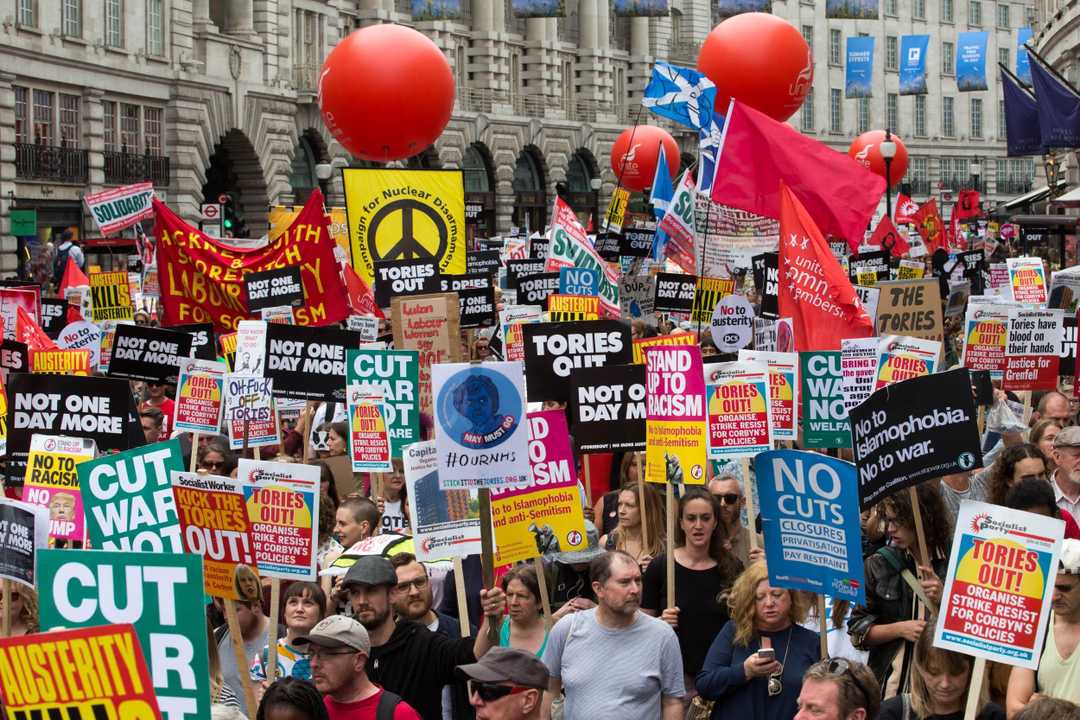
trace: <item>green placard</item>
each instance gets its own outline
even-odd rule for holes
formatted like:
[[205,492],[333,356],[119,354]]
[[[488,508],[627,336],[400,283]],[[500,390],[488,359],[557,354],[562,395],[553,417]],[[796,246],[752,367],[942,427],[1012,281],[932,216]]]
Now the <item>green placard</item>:
[[179,439],[166,441],[80,463],[76,468],[79,478],[89,541],[93,548],[142,552],[182,551],[179,520],[176,513],[171,483],[171,472],[184,470]]
[[403,446],[421,441],[419,422],[419,353],[412,350],[362,350],[347,350],[347,385],[360,384],[374,385],[382,388],[388,410],[392,457],[401,459]]
[[191,554],[114,552],[93,550],[43,549],[37,552],[37,584],[39,595],[41,628],[83,628],[118,623],[134,624],[153,681],[163,718],[210,718],[208,650],[203,598],[202,557]]
[[11,234],[16,237],[37,235],[37,211],[34,209],[13,209],[9,211],[10,227]]
[[800,352],[800,368],[803,428],[803,447],[810,449],[847,448],[851,446],[850,427],[843,401],[841,363],[840,351],[822,352]]

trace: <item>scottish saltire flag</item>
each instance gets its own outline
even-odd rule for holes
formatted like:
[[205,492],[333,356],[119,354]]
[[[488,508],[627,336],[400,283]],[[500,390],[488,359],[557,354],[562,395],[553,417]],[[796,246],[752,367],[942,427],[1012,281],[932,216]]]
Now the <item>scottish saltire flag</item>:
[[[650,201],[653,207],[653,213],[658,224],[663,218],[667,211],[674,193],[674,189],[669,172],[665,150],[662,143],[659,149],[657,164],[651,191]],[[654,236],[652,255],[653,259],[659,260],[662,256],[662,251],[667,239],[666,233],[658,227]]]
[[699,154],[697,188],[698,192],[708,194],[711,189],[718,155],[721,144],[724,119],[721,115],[713,113],[711,127],[699,129]]
[[707,77],[693,69],[677,66],[661,61],[655,61],[651,79],[645,90],[642,101],[643,106],[658,115],[698,131],[711,126],[716,98],[716,87]]

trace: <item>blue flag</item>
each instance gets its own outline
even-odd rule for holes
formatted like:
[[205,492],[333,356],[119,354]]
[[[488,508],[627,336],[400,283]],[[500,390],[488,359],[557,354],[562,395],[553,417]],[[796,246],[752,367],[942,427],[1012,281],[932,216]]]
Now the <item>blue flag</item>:
[[1017,32],[1017,50],[1015,72],[1016,77],[1025,85],[1030,87],[1032,83],[1030,64],[1028,53],[1024,46],[1032,39],[1033,33],[1032,28],[1019,28]]
[[692,69],[672,65],[658,60],[654,65],[651,79],[643,94],[642,105],[654,113],[697,131],[711,126],[716,98],[716,87],[705,75]]
[[988,33],[984,31],[960,32],[957,42],[956,69],[956,78],[958,90],[962,92],[987,90],[985,64]]
[[1047,148],[1080,148],[1080,96],[1045,68],[1038,59],[1032,58],[1030,63],[1032,78],[1037,104],[1042,147]]
[[[654,215],[658,224],[667,212],[670,202],[674,194],[674,190],[666,158],[666,153],[662,143],[659,149],[657,164],[652,187],[650,200],[653,206]],[[663,246],[666,242],[667,236],[663,230],[657,227],[652,248],[651,255],[654,259],[659,259],[662,255]]]
[[901,39],[899,78],[899,95],[912,95],[923,94],[927,93],[926,76],[926,59],[929,40],[929,35],[904,35]]
[[865,37],[858,36],[846,38],[845,98],[865,98],[872,97],[872,77],[873,73],[874,37]]
[[1001,79],[1003,91],[1008,156],[1024,156],[1041,154],[1043,149],[1041,138],[1038,104],[1030,92],[1020,86],[1006,70],[1001,69]]

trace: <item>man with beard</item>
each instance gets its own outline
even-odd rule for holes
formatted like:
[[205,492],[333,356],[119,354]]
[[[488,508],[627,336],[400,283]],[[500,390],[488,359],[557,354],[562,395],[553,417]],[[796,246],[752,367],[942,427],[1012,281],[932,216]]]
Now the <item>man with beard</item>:
[[719,501],[721,509],[720,521],[721,525],[720,532],[724,535],[726,548],[746,567],[763,556],[762,544],[760,538],[756,548],[752,553],[750,546],[750,530],[742,524],[741,514],[745,501],[738,479],[731,475],[720,475],[708,482],[708,491]]
[[1056,467],[1051,480],[1057,506],[1063,511],[1069,512],[1076,519],[1080,518],[1080,427],[1070,426],[1060,431],[1053,441],[1053,454]]
[[550,720],[552,701],[565,689],[565,718],[609,717],[681,719],[684,713],[682,699],[685,694],[681,653],[675,632],[666,622],[639,612],[643,579],[637,561],[624,551],[611,551],[591,562],[590,577],[599,602],[596,608],[575,613],[559,621],[550,631],[543,659],[551,675],[549,690],[544,699],[542,718]]
[[[370,636],[371,652],[366,664],[366,672],[373,682],[399,695],[426,720],[441,718],[441,696],[443,686],[454,683],[456,665],[476,662],[473,638],[453,640],[432,631],[418,622],[407,620],[396,620],[391,610],[391,594],[398,586],[398,577],[390,560],[380,556],[366,556],[360,558],[347,572],[342,583],[343,590],[348,593],[354,616],[364,627]],[[484,614],[501,614],[504,606],[504,595],[500,588],[480,592]]]

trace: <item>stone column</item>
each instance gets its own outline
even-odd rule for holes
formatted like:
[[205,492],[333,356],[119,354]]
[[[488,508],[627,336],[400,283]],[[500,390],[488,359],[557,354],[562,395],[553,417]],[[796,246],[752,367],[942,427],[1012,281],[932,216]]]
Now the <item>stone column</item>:
[[494,29],[492,20],[493,6],[494,0],[472,0],[472,22],[474,31],[486,33],[490,32]]
[[579,9],[579,48],[584,49],[594,49],[598,47],[598,15],[597,10],[598,0],[580,0]]
[[16,78],[14,74],[0,73],[0,270],[7,272],[17,271],[18,261],[18,240],[11,234],[10,217],[10,210],[13,204],[11,200],[16,190],[16,163],[14,113],[14,95],[12,84]]
[[631,20],[631,44],[630,53],[631,57],[641,57],[649,55],[649,17],[633,17]]
[[84,88],[81,111],[84,124],[84,143],[88,153],[88,174],[89,192],[95,192],[100,191],[105,183],[104,154],[104,132],[102,99],[105,93],[102,88]]
[[490,0],[492,4],[492,23],[494,31],[501,34],[506,32],[506,9],[504,0]]
[[253,0],[228,0],[224,5],[224,33],[243,36],[255,36],[254,23]]
[[547,39],[547,18],[531,18],[527,19],[527,32],[526,41],[533,42],[543,45]]

